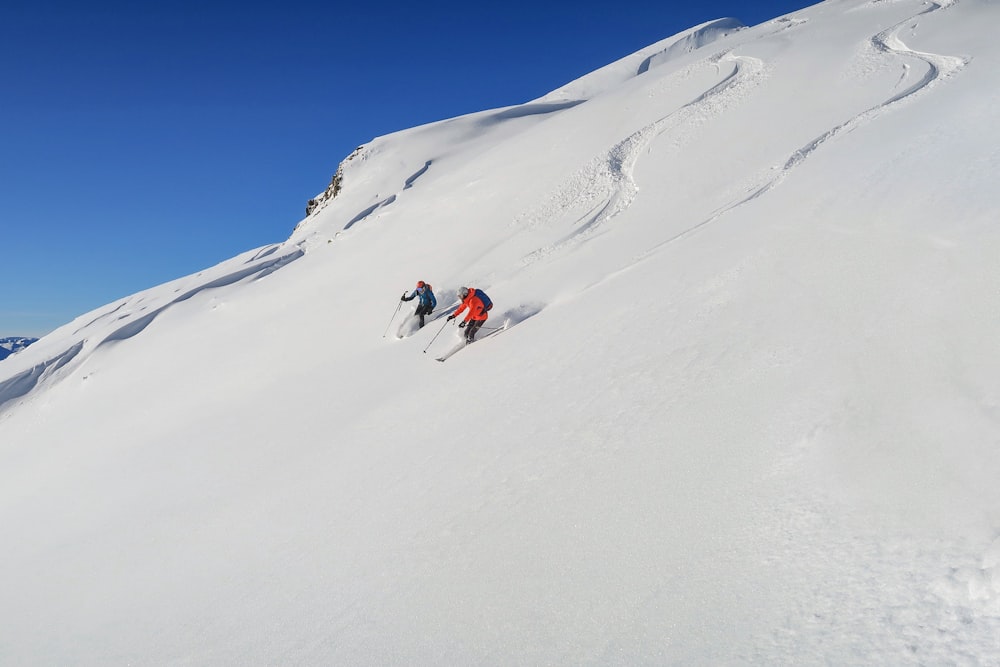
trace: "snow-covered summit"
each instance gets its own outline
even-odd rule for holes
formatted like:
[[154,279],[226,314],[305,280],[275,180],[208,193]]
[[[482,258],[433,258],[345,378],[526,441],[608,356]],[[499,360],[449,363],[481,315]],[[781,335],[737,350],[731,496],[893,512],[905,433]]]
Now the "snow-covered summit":
[[653,68],[695,51],[746,27],[738,19],[724,18],[705,23],[651,45],[573,81],[540,98],[535,102],[576,101],[589,99]]
[[[1000,303],[997,170],[1000,5],[988,0],[833,0],[757,26],[715,21],[667,39],[532,102],[453,118],[373,139],[342,164],[337,196],[324,198],[286,239],[83,315],[0,364],[0,591],[0,662],[19,664],[195,663],[200,664],[991,664],[1000,662]],[[442,317],[462,285],[484,288],[495,302],[488,326],[509,319],[511,327],[437,364],[460,333],[442,318],[415,332],[401,296],[419,280],[434,284]]]

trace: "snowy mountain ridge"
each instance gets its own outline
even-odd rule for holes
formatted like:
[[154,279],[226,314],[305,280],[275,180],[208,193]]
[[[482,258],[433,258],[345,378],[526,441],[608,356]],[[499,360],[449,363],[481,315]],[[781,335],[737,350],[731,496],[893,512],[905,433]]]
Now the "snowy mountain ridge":
[[1,360],[37,341],[37,338],[27,337],[7,337],[5,338],[0,338],[0,360]]
[[[287,239],[89,312],[0,364],[0,517],[10,541],[0,553],[0,661],[21,664],[193,663],[198,664],[991,664],[1000,662],[1000,334],[1000,234],[996,228],[1000,46],[994,38],[1000,6],[988,0],[831,0],[754,27],[724,18],[673,36],[530,102],[449,119],[372,139],[342,163],[331,186]],[[484,288],[495,302],[487,326],[510,320],[511,327],[436,364],[462,333],[444,318],[460,285]],[[399,297],[421,279],[434,285],[440,306],[422,330]]]
[[707,22],[642,49],[619,60],[584,76],[534,101],[537,102],[573,101],[590,99],[601,92],[614,87],[657,66],[699,49],[746,27],[736,19],[726,18]]

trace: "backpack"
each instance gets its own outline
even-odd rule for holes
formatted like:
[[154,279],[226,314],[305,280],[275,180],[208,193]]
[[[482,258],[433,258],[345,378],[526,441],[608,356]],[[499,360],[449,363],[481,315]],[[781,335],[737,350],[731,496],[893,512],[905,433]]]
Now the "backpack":
[[489,311],[492,307],[492,302],[485,292],[477,288],[475,290],[475,294],[482,302],[484,306],[484,311]]
[[430,284],[425,283],[425,287],[427,291],[428,296],[431,308],[436,308],[437,304],[437,301]]

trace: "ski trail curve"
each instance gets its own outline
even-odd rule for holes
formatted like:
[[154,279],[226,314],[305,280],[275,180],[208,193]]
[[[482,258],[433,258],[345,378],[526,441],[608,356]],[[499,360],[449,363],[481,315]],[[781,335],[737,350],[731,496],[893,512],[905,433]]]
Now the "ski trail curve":
[[[723,64],[732,64],[732,69],[718,82],[689,102],[633,133],[591,161],[569,177],[550,194],[545,202],[515,218],[511,225],[528,229],[557,224],[577,210],[585,209],[584,213],[576,215],[569,232],[557,240],[522,257],[521,265],[528,266],[545,257],[589,238],[606,223],[626,210],[634,202],[639,190],[634,177],[635,169],[640,156],[647,152],[655,139],[668,131],[684,128],[697,128],[747,96],[750,90],[761,84],[769,75],[763,60],[749,56],[735,55],[731,49],[716,53],[675,73],[683,79],[706,65],[720,70]],[[805,24],[807,20],[784,17],[774,21],[775,28],[760,38],[771,37]],[[694,133],[690,130],[679,134],[672,147],[677,150]],[[705,30],[730,29],[737,26],[725,19],[710,26]],[[664,56],[665,52],[651,55],[640,67],[637,75],[649,70],[651,61]],[[694,35],[696,49],[702,37]],[[690,44],[679,50],[691,51]]]
[[[836,137],[849,132],[859,126],[872,120],[901,103],[927,93],[934,87],[954,75],[967,65],[967,60],[960,57],[921,52],[908,48],[898,34],[908,24],[922,16],[953,5],[958,0],[940,0],[921,12],[898,23],[872,37],[869,43],[876,51],[894,57],[920,60],[928,69],[920,80],[882,102],[860,113],[827,131],[792,153],[776,173],[748,195],[717,210],[706,219],[652,247],[636,259],[641,260],[665,246],[686,237],[715,222],[727,213],[764,195],[782,183],[792,171],[824,144]],[[900,81],[905,78],[905,70]]]
[[[522,258],[521,265],[529,265],[572,244],[581,242],[590,237],[606,223],[628,209],[640,191],[634,176],[637,163],[656,138],[668,131],[683,126],[695,127],[718,115],[744,97],[750,89],[758,85],[766,75],[764,61],[724,51],[706,62],[717,69],[727,63],[732,67],[720,81],[694,99],[661,118],[644,126],[593,159],[570,176],[539,206],[519,216],[512,224],[527,229],[555,224],[573,210],[585,207],[585,213],[577,215],[571,225],[571,231],[552,243],[529,253]],[[694,68],[706,66],[704,61],[685,70],[683,74],[690,73]]]

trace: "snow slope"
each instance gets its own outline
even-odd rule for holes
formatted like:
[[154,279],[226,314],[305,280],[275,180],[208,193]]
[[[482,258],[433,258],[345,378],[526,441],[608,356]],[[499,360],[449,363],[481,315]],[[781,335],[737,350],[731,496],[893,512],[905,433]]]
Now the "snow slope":
[[[988,0],[831,0],[755,27],[716,21],[667,39],[530,103],[447,120],[376,138],[343,165],[343,190],[279,242],[84,315],[0,364],[0,591],[0,664],[999,664],[1000,653],[1000,272],[998,95],[1000,6]],[[396,300],[420,278],[434,284],[442,315],[461,284],[485,288],[496,303],[488,327],[508,317],[514,326],[437,364],[432,358],[456,342],[458,330],[439,319],[411,335]]]

